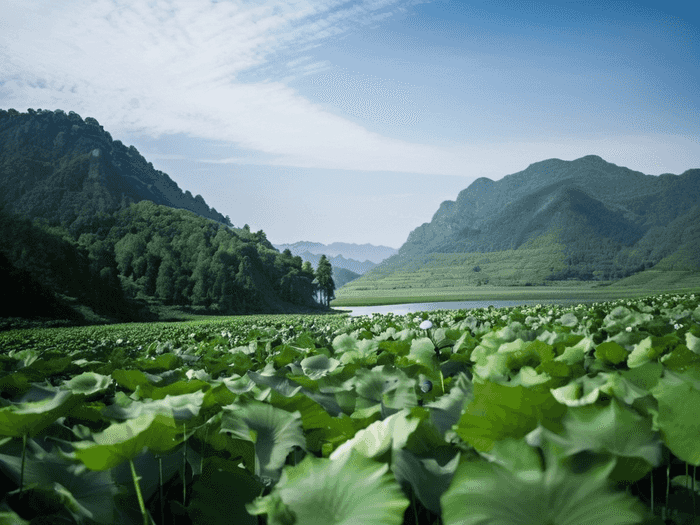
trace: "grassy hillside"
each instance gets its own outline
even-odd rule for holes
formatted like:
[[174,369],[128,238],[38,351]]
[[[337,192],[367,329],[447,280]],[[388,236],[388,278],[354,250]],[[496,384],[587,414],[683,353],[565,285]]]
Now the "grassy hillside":
[[474,294],[475,289],[486,286],[515,288],[550,287],[561,281],[589,282],[588,288],[612,283],[647,270],[700,272],[700,170],[688,170],[681,175],[649,176],[610,163],[592,155],[572,161],[552,159],[533,164],[521,172],[506,176],[497,182],[481,177],[459,194],[456,200],[443,202],[431,220],[412,231],[399,253],[336,292],[337,304],[363,304],[368,301],[404,302],[406,297],[445,300]]
[[563,245],[557,241],[557,234],[550,234],[530,241],[520,249],[486,253],[453,253],[431,254],[403,258],[396,256],[370,273],[336,290],[336,299],[331,306],[351,306],[399,303],[502,299],[552,299],[570,297],[604,300],[616,297],[636,297],[647,293],[671,291],[700,291],[700,271],[698,267],[697,244],[690,242],[681,250],[662,260],[657,266],[619,280],[553,280],[548,277],[554,273],[560,273],[568,266]]

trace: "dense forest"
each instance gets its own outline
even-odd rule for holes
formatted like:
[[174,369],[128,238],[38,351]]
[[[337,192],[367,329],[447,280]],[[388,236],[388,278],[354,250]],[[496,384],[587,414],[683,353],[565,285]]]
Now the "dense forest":
[[[0,251],[0,276],[6,296],[0,316],[64,319],[73,323],[162,319],[163,306],[193,313],[231,314],[304,311],[326,307],[329,293],[324,275],[317,275],[312,266],[287,250],[280,254],[261,231],[251,232],[247,225],[236,229],[229,220],[207,206],[203,199],[181,191],[168,176],[153,169],[133,147],[127,149],[88,117],[84,122],[74,113],[29,110],[28,114],[0,110]],[[73,121],[70,139],[61,127]]]

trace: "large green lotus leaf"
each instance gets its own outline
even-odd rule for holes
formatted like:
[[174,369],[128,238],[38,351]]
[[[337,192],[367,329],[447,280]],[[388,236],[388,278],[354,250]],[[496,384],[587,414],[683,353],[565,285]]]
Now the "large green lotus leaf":
[[441,396],[434,401],[424,406],[429,409],[431,419],[435,426],[444,438],[448,432],[452,432],[452,427],[459,419],[467,403],[473,400],[472,384],[468,379],[465,374],[460,373],[453,385],[448,394]]
[[657,384],[663,372],[664,365],[658,362],[648,362],[637,367],[632,368],[620,372],[621,376],[634,385],[644,391],[645,391],[648,396],[650,390]]
[[558,403],[549,392],[539,392],[519,386],[511,387],[487,381],[474,384],[474,399],[467,407],[454,429],[459,436],[478,450],[485,452],[491,449],[495,441],[510,437],[519,438],[536,428],[538,421],[556,427],[567,408]]
[[69,390],[76,394],[83,394],[87,396],[104,392],[109,388],[113,381],[111,377],[95,373],[96,372],[84,372],[63,383],[61,389]]
[[[219,456],[225,457],[229,456],[232,460],[237,458],[244,466],[249,473],[255,474],[256,467],[255,444],[249,439],[235,439],[225,433],[221,433],[221,425],[224,412],[220,411],[204,424],[196,429],[194,434],[200,442],[205,444],[213,449]],[[205,456],[212,455],[206,452],[203,452]]]
[[194,525],[205,525],[231,523],[238,525],[257,525],[258,518],[248,513],[245,505],[254,501],[265,487],[249,473],[232,462],[215,456],[205,459],[201,477],[194,483],[191,502],[187,509],[188,514]]
[[678,373],[686,372],[690,369],[700,367],[700,356],[688,349],[686,345],[680,343],[673,351],[660,358],[660,361],[666,369],[668,369]]
[[635,498],[623,492],[614,492],[606,478],[613,467],[612,463],[606,464],[584,475],[569,474],[556,463],[544,473],[533,471],[511,472],[495,462],[467,461],[459,465],[449,488],[441,497],[442,518],[445,525],[473,525],[494,524],[525,525],[624,525],[641,523],[646,515],[646,508]]
[[158,413],[173,417],[177,422],[187,421],[198,416],[200,410],[205,396],[204,392],[199,391],[189,394],[185,394],[174,396],[166,395],[164,399],[155,400],[148,400],[144,402],[136,401],[132,401],[127,406],[111,405],[103,410],[103,414],[106,418],[121,420],[134,419],[143,414],[150,413]]
[[657,433],[653,431],[651,419],[640,415],[634,410],[620,403],[616,398],[612,398],[608,406],[590,405],[570,408],[562,421],[565,431],[560,434],[568,439],[570,444],[565,453],[573,454],[582,450],[589,450],[597,452],[608,452],[617,456],[636,457],[646,460],[651,466],[658,466],[661,461],[661,441]]
[[608,377],[605,373],[592,377],[582,376],[562,387],[550,390],[551,394],[559,403],[569,406],[578,406],[594,404],[597,400],[600,394],[602,388],[608,381]]
[[554,358],[554,361],[560,361],[570,366],[571,366],[584,361],[586,354],[595,347],[594,341],[589,337],[584,337],[572,346],[566,346],[563,351],[559,356]]
[[332,346],[336,353],[340,354],[356,350],[358,342],[357,338],[348,334],[343,334],[336,336],[332,342]]
[[21,372],[13,372],[0,378],[0,393],[9,393],[11,398],[25,393],[32,386],[27,376]]
[[[164,486],[176,475],[179,479],[183,463],[183,449],[181,447],[165,454],[159,454],[157,458],[152,452],[146,451],[139,454],[132,459],[136,471],[139,478],[139,487],[144,499],[148,500],[160,490],[160,475],[162,470]],[[133,484],[133,477],[130,462],[123,462],[109,471],[112,478],[129,497],[135,502],[137,497],[135,488]],[[192,464],[191,458],[192,450],[188,448],[188,461]]]
[[243,404],[235,404],[224,407],[220,432],[230,432],[232,436],[239,439],[251,441],[255,444],[256,464],[256,475],[277,480],[281,469],[285,463],[286,458],[295,446],[305,450],[306,443],[302,427],[301,416],[298,412],[290,413],[267,404],[254,401],[250,401]]
[[246,505],[247,511],[254,515],[268,514],[268,523],[308,525],[400,525],[403,521],[404,513],[409,503],[393,477],[388,471],[388,465],[378,463],[353,451],[341,460],[319,458],[309,455],[295,467],[286,466],[280,479],[270,495],[256,499],[253,503]]
[[649,336],[635,344],[627,359],[628,368],[635,368],[643,365],[651,361],[654,361],[668,350],[668,345],[679,338],[675,334],[672,336],[661,337]]
[[627,350],[614,341],[607,341],[609,342],[604,342],[597,346],[594,354],[596,358],[606,363],[611,363],[616,365],[626,360],[629,354]]
[[25,435],[32,437],[36,435],[59,418],[69,413],[72,408],[83,402],[84,396],[76,395],[69,391],[56,391],[54,396],[40,401],[21,403],[0,408],[0,436],[21,437]]
[[51,359],[45,359],[41,358],[34,361],[23,369],[21,370],[29,377],[30,381],[41,381],[52,375],[62,373],[68,368],[72,366],[72,359],[69,355],[62,357],[55,357]]
[[453,448],[449,448],[449,454],[447,449],[436,450],[433,457],[421,457],[405,449],[393,449],[391,469],[400,484],[409,484],[424,506],[437,515],[441,514],[440,497],[449,487],[459,462],[461,454]]
[[[217,384],[217,382],[209,382],[212,384],[212,388],[208,389],[204,394],[203,399],[200,407],[205,410],[215,406],[220,407],[233,403],[238,397],[228,386],[228,383],[222,382]],[[197,393],[185,394],[186,395],[197,395]],[[250,381],[247,377],[246,380]],[[250,388],[252,389],[252,384]]]
[[[493,447],[488,453],[484,452],[478,452],[481,456],[486,458],[490,461],[494,461],[503,466],[512,472],[523,471],[540,471],[543,467],[539,454],[526,440],[527,439],[517,438],[508,438],[495,442]],[[539,425],[538,428],[545,432],[550,432]],[[527,436],[538,430],[536,429]]]
[[552,377],[545,373],[539,373],[533,368],[529,366],[524,366],[511,378],[510,384],[514,385],[521,385],[525,387],[533,387],[546,384],[550,382]]
[[267,375],[260,373],[249,371],[248,375],[256,384],[271,388],[283,395],[291,397],[300,393],[306,395],[318,403],[332,416],[337,416],[343,412],[337,400],[335,395],[312,391],[292,381],[286,377],[278,375]]
[[[355,390],[359,396],[377,403],[384,401],[386,396],[397,391],[412,391],[415,399],[415,380],[408,377],[403,371],[392,366],[381,365],[375,367],[371,370],[363,369],[358,369],[354,380],[350,382],[355,385]],[[416,405],[415,401],[412,406]]]
[[657,399],[659,405],[658,410],[653,419],[654,429],[659,429],[664,442],[673,453],[682,460],[696,466],[700,465],[700,441],[698,437],[700,433],[700,391],[696,386],[691,376],[666,370],[663,376],[651,391],[652,395]]
[[152,359],[142,359],[137,362],[138,367],[143,370],[154,371],[173,370],[181,366],[183,362],[181,357],[171,353],[164,353]]
[[271,360],[276,368],[281,368],[295,361],[305,355],[305,351],[293,347],[287,344],[274,347],[274,353]]
[[305,374],[312,379],[317,380],[333,371],[338,367],[340,363],[338,360],[328,357],[323,354],[319,354],[303,359],[300,364]]
[[374,458],[381,456],[392,448],[403,448],[410,436],[416,429],[420,423],[420,418],[409,418],[409,410],[404,410],[390,416],[383,420],[377,421],[371,424],[366,428],[357,432],[354,437],[341,445],[330,455],[330,459],[339,459],[348,455],[352,449],[359,452],[365,457]]
[[289,412],[297,412],[301,414],[302,425],[305,432],[307,449],[314,452],[320,452],[324,443],[335,443],[339,441],[344,441],[354,436],[358,428],[357,421],[341,413],[341,417],[332,417],[317,403],[304,394],[299,394],[293,397],[288,398],[273,391],[269,401],[271,405]]
[[250,379],[246,374],[245,376],[239,377],[220,378],[218,381],[222,381],[222,382],[229,390],[235,394],[243,394],[250,391],[255,388],[255,382]]
[[163,399],[167,396],[178,396],[186,394],[210,389],[210,383],[203,381],[194,379],[189,381],[177,381],[166,386],[160,387],[154,385],[150,383],[139,385],[134,392],[134,397],[145,399],[151,399],[156,400]]
[[[139,370],[127,370],[120,369],[112,371],[111,376],[118,385],[132,391],[136,390],[137,386],[144,385],[151,383],[151,381],[145,373]],[[149,376],[152,378],[155,376]]]
[[435,346],[431,340],[427,337],[421,337],[413,340],[410,351],[407,357],[413,362],[423,365],[428,370],[435,370],[437,363],[435,350]]
[[604,318],[602,328],[606,330],[609,333],[615,333],[624,330],[628,327],[633,327],[651,321],[653,318],[652,314],[636,312],[622,306],[619,306],[615,308]]
[[[689,331],[685,335],[686,341],[686,345],[689,350],[694,353],[700,355],[700,338],[695,336]],[[697,309],[700,310],[700,307]]]
[[[75,462],[55,453],[49,453],[29,440],[24,465],[24,484],[59,490],[70,504],[78,517],[91,519],[98,523],[111,524],[115,523],[116,510],[114,496],[118,493],[118,489],[108,472],[83,472]],[[21,475],[22,456],[13,456],[0,454],[0,469],[19,486]]]
[[12,511],[0,511],[0,525],[31,525],[29,521],[23,520],[19,515]]
[[176,447],[182,440],[182,434],[173,418],[151,412],[143,414],[124,423],[112,425],[102,432],[94,434],[94,443],[85,441],[73,443],[75,449],[74,456],[92,470],[106,470],[114,467],[140,454],[145,447],[155,453],[165,453]]

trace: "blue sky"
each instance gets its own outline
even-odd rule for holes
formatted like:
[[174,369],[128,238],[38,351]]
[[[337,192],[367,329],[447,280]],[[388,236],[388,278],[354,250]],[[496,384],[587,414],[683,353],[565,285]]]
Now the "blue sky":
[[0,108],[60,109],[95,118],[113,137],[137,148],[155,167],[169,174],[183,189],[199,195],[238,226],[263,229],[274,244],[298,241],[371,243],[399,247],[413,229],[430,219],[442,201],[452,200],[478,176],[499,179],[549,157],[571,160],[590,154],[647,174],[680,173],[700,165],[700,7],[689,1],[639,2],[615,0],[594,1],[318,0],[157,0],[153,1],[73,0],[66,2],[4,0],[0,9]]

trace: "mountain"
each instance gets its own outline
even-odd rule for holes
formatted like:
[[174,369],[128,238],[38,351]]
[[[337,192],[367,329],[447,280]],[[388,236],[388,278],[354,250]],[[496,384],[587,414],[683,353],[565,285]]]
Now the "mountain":
[[[282,252],[287,249],[295,256],[300,256],[303,260],[311,263],[315,269],[322,255],[326,255],[333,269],[333,278],[337,289],[354,280],[374,267],[383,260],[397,253],[396,249],[385,246],[377,246],[370,244],[355,244],[336,242],[327,245],[320,243],[302,241],[291,244],[278,244],[273,246]],[[362,263],[359,259],[363,259]]]
[[0,313],[2,329],[15,323],[7,318],[66,320],[69,324],[164,319],[183,312],[227,314],[318,311],[313,271],[303,268],[302,258],[279,253],[262,232],[233,227],[228,219],[208,206],[202,197],[183,192],[165,173],[155,170],[133,146],[127,147],[110,136],[95,120],[59,110],[20,113],[13,109],[0,112],[0,285],[13,297],[23,297],[23,301],[6,300]]
[[332,276],[336,289],[340,288],[346,284],[360,277],[360,275],[349,270],[345,268],[337,267],[332,267]]
[[305,241],[302,241],[291,244],[281,244],[274,246],[281,251],[288,248],[295,255],[301,255],[306,251],[312,254],[317,255],[325,254],[329,258],[339,256],[357,261],[369,261],[376,264],[397,253],[396,249],[386,246],[381,245],[377,246],[368,243],[360,245],[352,243],[334,242],[328,245],[322,243],[318,243]]
[[[390,257],[353,284],[384,278],[396,271],[413,271],[430,260],[457,261],[456,254],[502,252],[509,250],[548,249],[557,256],[549,268],[539,268],[545,280],[615,280],[658,265],[657,269],[700,269],[700,169],[687,170],[682,175],[666,174],[652,176],[610,163],[593,154],[571,161],[551,159],[535,163],[524,170],[495,181],[481,177],[457,195],[456,200],[443,202],[430,221],[413,230],[397,255]],[[504,280],[499,284],[517,284]]]
[[28,109],[27,114],[11,110],[0,110],[0,200],[9,212],[33,218],[41,217],[53,222],[59,222],[69,227],[81,216],[85,219],[98,213],[110,213],[135,202],[148,200],[160,205],[189,210],[201,216],[231,226],[230,220],[207,205],[201,195],[194,196],[188,191],[183,192],[168,175],[156,169],[132,146],[128,147],[118,140],[114,140],[94,118],[88,117],[83,120],[77,113],[71,112]]

